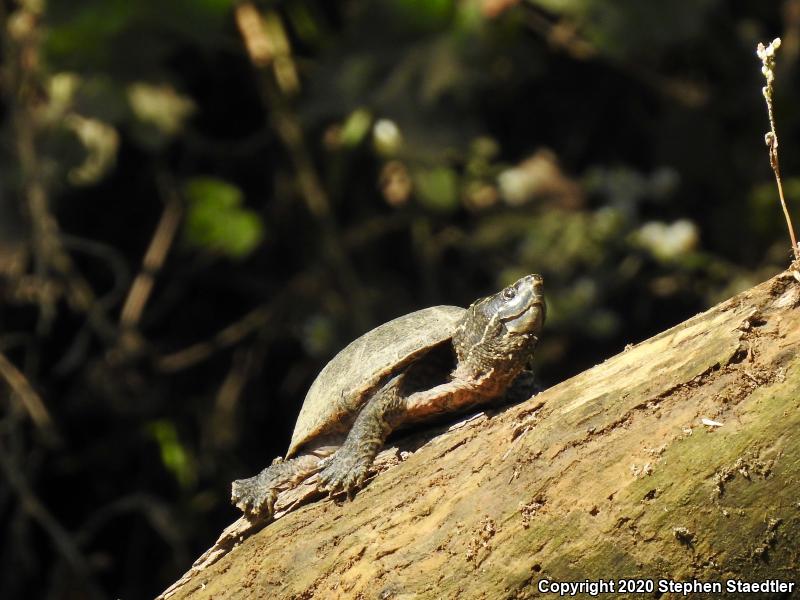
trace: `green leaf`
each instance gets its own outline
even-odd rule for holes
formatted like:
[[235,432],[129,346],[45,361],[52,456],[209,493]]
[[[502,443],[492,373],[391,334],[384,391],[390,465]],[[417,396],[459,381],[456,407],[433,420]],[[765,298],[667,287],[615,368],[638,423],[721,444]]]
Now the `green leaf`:
[[341,135],[341,142],[346,147],[355,147],[361,142],[369,131],[372,121],[372,116],[369,111],[363,108],[359,108],[352,112],[347,118],[342,126]]
[[196,479],[196,470],[189,454],[180,441],[177,430],[172,422],[165,419],[150,422],[146,428],[159,447],[162,462],[165,468],[173,474],[182,487],[187,488],[193,486]]
[[444,167],[436,167],[429,169],[416,171],[413,176],[416,195],[422,205],[436,212],[451,212],[457,209],[459,205],[458,198],[458,189],[459,183],[457,174],[452,169]]
[[243,195],[239,188],[225,181],[208,177],[199,177],[190,180],[185,184],[184,191],[188,204],[188,209],[185,230],[185,239],[190,245],[226,255],[231,258],[243,258],[250,254],[263,239],[263,224],[255,212],[242,207]]

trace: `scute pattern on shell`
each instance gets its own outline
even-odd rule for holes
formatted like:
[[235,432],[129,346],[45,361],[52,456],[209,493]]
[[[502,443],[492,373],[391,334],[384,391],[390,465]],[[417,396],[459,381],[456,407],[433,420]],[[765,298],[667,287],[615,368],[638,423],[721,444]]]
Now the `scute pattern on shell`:
[[304,444],[325,433],[350,415],[354,415],[364,403],[367,393],[387,375],[409,364],[415,357],[436,345],[451,338],[458,322],[466,312],[464,308],[453,306],[436,306],[409,313],[376,327],[355,340],[339,352],[322,370],[312,384],[306,396],[295,426],[287,457],[294,455]]

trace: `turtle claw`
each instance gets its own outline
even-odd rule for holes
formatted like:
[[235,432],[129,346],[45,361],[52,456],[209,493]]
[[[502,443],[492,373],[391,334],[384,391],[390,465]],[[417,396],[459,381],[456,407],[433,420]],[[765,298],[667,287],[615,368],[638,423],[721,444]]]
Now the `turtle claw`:
[[231,501],[249,517],[270,518],[274,513],[274,507],[277,496],[277,491],[265,481],[261,474],[250,478],[233,481],[232,487]]
[[278,460],[254,477],[233,481],[231,499],[233,503],[252,519],[271,519],[274,515],[275,506],[279,493],[293,488],[317,471],[320,459],[317,455],[307,454],[287,460]]
[[344,446],[332,456],[324,461],[324,465],[318,476],[320,482],[319,487],[322,491],[327,491],[330,496],[344,492],[351,499],[356,491],[362,487],[371,461],[365,460],[353,450]]

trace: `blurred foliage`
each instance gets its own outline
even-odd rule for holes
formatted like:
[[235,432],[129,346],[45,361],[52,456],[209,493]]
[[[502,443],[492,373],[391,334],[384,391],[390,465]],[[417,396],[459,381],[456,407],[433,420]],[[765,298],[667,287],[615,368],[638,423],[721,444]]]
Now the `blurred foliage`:
[[186,217],[186,240],[191,244],[201,249],[215,250],[234,258],[242,258],[251,253],[262,240],[263,234],[263,225],[257,214],[252,211],[241,208],[243,200],[241,190],[226,182],[207,177],[198,177],[188,181],[184,189],[188,209]]
[[643,55],[650,60],[677,44],[694,41],[705,33],[707,24],[706,15],[720,4],[720,0],[674,0],[668,3],[645,3],[634,0],[618,0],[614,2],[605,2],[601,0],[532,0],[533,4],[570,19],[590,44],[600,53],[623,60],[634,55]]
[[545,275],[549,320],[535,365],[545,386],[557,382],[781,270],[791,256],[762,138],[767,127],[755,44],[781,34],[776,104],[787,196],[800,213],[800,154],[793,145],[800,131],[797,66],[800,49],[800,0],[759,1],[518,0],[258,1],[10,0],[4,3],[0,204],[0,350],[28,387],[4,370],[0,456],[8,486],[0,486],[0,516],[3,520],[0,597],[152,597],[183,572],[237,514],[227,501],[230,480],[253,474],[285,450],[304,392],[326,360],[353,338],[387,319],[437,302],[464,305],[531,271]]
[[185,448],[181,442],[174,424],[166,420],[158,420],[149,424],[148,430],[158,445],[160,450],[161,460],[165,468],[169,470],[183,487],[189,487],[195,484],[196,472]]

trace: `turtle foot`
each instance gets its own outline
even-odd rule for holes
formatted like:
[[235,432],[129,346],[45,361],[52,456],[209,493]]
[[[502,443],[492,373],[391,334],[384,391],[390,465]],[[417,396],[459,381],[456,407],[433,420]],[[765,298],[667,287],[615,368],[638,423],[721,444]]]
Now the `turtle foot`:
[[316,471],[320,462],[320,457],[312,454],[307,454],[284,461],[278,460],[254,477],[233,481],[231,499],[234,504],[247,515],[252,518],[271,518],[274,514],[275,503],[279,493],[293,488]]
[[331,495],[342,492],[351,497],[357,489],[361,488],[372,461],[370,456],[365,456],[356,449],[344,445],[334,455],[323,461],[323,467],[319,474],[319,488]]
[[277,491],[268,472],[269,468],[258,475],[250,478],[233,481],[231,499],[232,503],[249,516],[254,517],[271,518],[274,513],[274,505],[277,498]]

